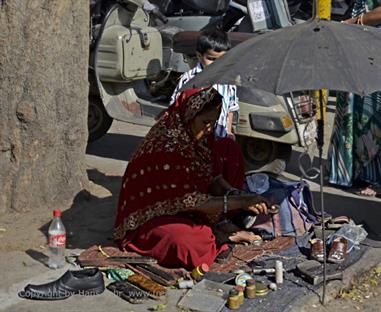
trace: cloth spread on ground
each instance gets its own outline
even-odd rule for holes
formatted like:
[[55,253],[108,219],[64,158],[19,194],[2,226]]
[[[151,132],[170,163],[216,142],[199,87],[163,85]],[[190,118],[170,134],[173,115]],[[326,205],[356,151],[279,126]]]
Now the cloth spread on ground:
[[[259,255],[245,266],[253,268],[275,268],[275,260],[281,260],[285,271],[283,285],[276,291],[271,291],[265,296],[260,298],[260,305],[258,299],[250,300],[245,300],[243,305],[240,307],[240,311],[263,311],[281,312],[292,311],[300,298],[316,292],[321,285],[312,285],[305,281],[299,276],[295,275],[295,268],[297,264],[302,262],[307,259],[306,255],[302,253],[297,245],[304,245],[300,243],[281,247],[277,250]],[[359,248],[353,250],[342,264],[326,264],[331,270],[344,270],[358,261],[365,254],[369,247],[360,244]],[[231,267],[224,265],[216,264],[211,267],[211,271],[220,272],[228,272],[232,269],[239,268],[242,263],[236,259],[230,261]],[[104,258],[99,251],[97,246],[93,246],[80,255],[79,260],[95,256]],[[113,255],[118,255],[131,256],[135,253],[119,251],[117,247],[103,247],[103,250]],[[256,275],[255,277],[257,282],[262,282],[266,284],[273,282],[274,275]],[[288,237],[283,238],[276,238],[266,247],[282,245],[286,240],[292,242],[294,238]],[[168,269],[158,266],[163,270],[176,275],[176,274],[185,276],[184,270],[178,269]],[[243,249],[257,248],[259,246],[239,246]],[[219,267],[225,267],[225,270],[214,270]],[[227,307],[221,311],[226,312],[230,311]],[[237,249],[237,254],[241,252]]]
[[[237,245],[234,250],[231,259],[222,264],[218,263],[213,263],[209,270],[216,272],[229,272],[232,270],[241,268],[248,265],[247,264],[251,261],[263,255],[271,255],[276,254],[291,247],[294,243],[294,238],[290,237],[278,237],[271,241],[264,241],[260,246],[252,245]],[[133,267],[133,266],[114,261],[108,260],[106,256],[99,250],[98,246],[92,246],[80,254],[78,261],[82,266],[92,266],[116,268],[128,267],[129,268]],[[122,251],[114,246],[101,247],[103,251],[110,256],[138,257],[140,255],[134,252]],[[172,269],[157,265],[152,265],[171,274],[180,275],[184,275],[185,270],[180,268]]]
[[[261,267],[270,268],[275,268],[275,260],[281,260],[285,271],[283,284],[275,291],[271,291],[265,296],[260,298],[260,303],[256,300],[245,300],[244,304],[240,307],[240,311],[253,311],[264,312],[268,311],[277,312],[285,312],[292,311],[297,307],[297,303],[302,297],[316,292],[322,285],[312,285],[305,281],[299,276],[295,275],[295,268],[297,264],[307,260],[306,256],[300,252],[298,247],[295,245],[277,255],[266,255],[251,263],[252,268],[259,263]],[[349,254],[344,263],[340,264],[327,264],[330,270],[344,270],[361,259],[361,258],[369,248],[365,246],[361,245],[359,249],[354,250]],[[261,282],[268,284],[274,281],[274,275],[257,275],[255,277],[257,282]],[[226,312],[230,311],[227,307],[221,311]]]

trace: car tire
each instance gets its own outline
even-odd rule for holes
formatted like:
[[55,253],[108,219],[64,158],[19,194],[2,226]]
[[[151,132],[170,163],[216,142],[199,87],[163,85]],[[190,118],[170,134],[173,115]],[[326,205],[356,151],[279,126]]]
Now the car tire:
[[281,143],[268,140],[246,137],[238,137],[237,140],[241,148],[245,162],[245,169],[249,171],[253,170],[256,171],[262,171],[271,172],[275,174],[281,174],[286,168],[287,163],[290,158],[292,150],[292,146],[289,144]]
[[112,124],[113,120],[108,114],[104,106],[102,101],[99,97],[95,96],[90,96],[89,99],[88,123],[88,130],[89,134],[88,138],[88,142],[92,142],[100,138],[107,133],[110,128]]

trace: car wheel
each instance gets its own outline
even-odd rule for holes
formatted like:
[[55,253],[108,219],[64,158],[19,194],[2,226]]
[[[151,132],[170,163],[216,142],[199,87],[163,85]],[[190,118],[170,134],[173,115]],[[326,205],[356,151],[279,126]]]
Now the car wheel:
[[89,133],[88,142],[92,142],[98,139],[107,133],[112,124],[113,120],[108,114],[100,98],[92,95],[89,99],[88,123],[88,129]]
[[246,170],[251,170],[272,172],[276,174],[280,174],[285,170],[287,162],[289,161],[291,155],[292,149],[291,145],[272,141],[254,138],[242,137],[238,137],[238,143],[240,144],[243,154],[246,166]]

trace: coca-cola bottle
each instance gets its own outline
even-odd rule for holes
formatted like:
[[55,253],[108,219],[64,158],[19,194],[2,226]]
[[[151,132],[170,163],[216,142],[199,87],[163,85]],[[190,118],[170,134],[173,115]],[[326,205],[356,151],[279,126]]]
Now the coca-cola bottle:
[[65,265],[65,259],[66,237],[66,231],[61,219],[61,210],[53,210],[53,219],[49,227],[48,234],[49,255],[48,266],[53,269],[60,268]]

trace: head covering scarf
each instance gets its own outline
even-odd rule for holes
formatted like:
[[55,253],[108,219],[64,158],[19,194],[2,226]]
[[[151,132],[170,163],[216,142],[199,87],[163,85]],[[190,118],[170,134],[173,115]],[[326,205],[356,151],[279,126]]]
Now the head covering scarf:
[[[206,142],[199,142],[195,140],[188,125],[209,101],[220,99],[220,95],[212,88],[206,89],[189,89],[181,93],[175,104],[171,106],[161,118],[151,129],[131,159],[124,175],[119,198],[118,209],[114,232],[114,238],[121,241],[127,232],[134,230],[152,218],[165,215],[175,215],[181,212],[190,210],[206,201],[208,197],[207,193],[209,185],[213,178],[212,157],[211,152]],[[214,139],[211,135],[208,140]]]

